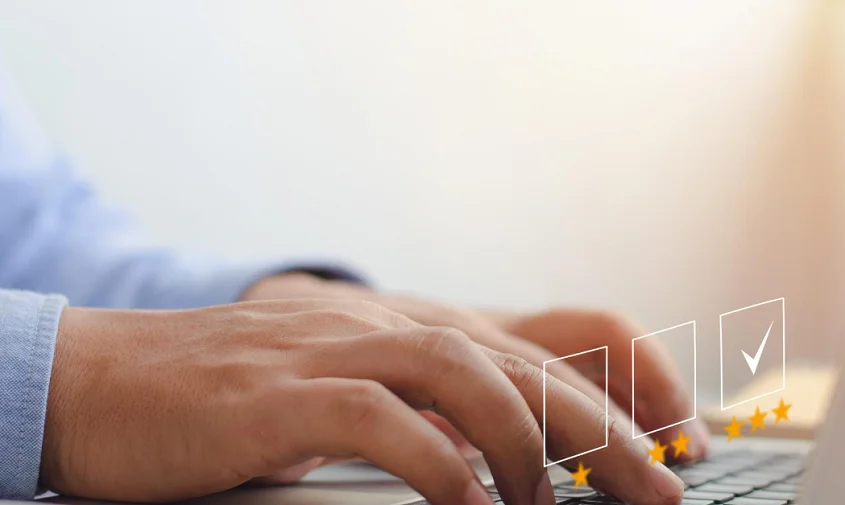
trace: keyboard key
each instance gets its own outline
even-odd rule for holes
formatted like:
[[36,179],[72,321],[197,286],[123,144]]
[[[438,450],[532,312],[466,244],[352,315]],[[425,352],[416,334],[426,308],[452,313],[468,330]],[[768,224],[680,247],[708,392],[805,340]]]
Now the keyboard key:
[[694,468],[688,468],[676,472],[676,475],[681,478],[688,487],[694,487],[724,476],[725,472],[721,471],[705,470],[701,470]]
[[715,481],[713,483],[728,485],[746,486],[754,488],[764,488],[773,482],[769,478],[739,477],[730,476],[728,477],[724,477]]
[[751,468],[738,473],[738,475],[757,477],[775,478],[780,479],[786,478],[789,471],[782,468]]
[[796,493],[787,492],[779,491],[759,490],[747,495],[748,498],[763,499],[788,500],[793,500],[797,497]]
[[705,472],[712,473],[718,476],[741,470],[750,467],[750,464],[745,462],[721,463],[722,462],[716,463],[708,461],[704,461],[690,467],[689,469],[698,472]]
[[737,473],[733,478],[746,480],[755,484],[755,487],[764,487],[774,482],[782,480],[788,476],[782,473],[779,474],[775,473],[770,473],[750,470]]
[[709,500],[715,502],[720,502],[727,501],[734,497],[734,494],[729,492],[708,492],[696,490],[686,490],[683,495],[684,499],[694,499]]
[[743,497],[738,497],[726,503],[729,505],[788,505],[788,501],[784,500],[777,500],[755,499]]
[[563,485],[553,487],[553,491],[556,498],[582,498],[595,496],[597,493],[593,488],[582,486],[575,488],[573,486]]
[[752,486],[744,485],[733,485],[723,484],[716,482],[708,483],[693,489],[697,491],[733,493],[735,495],[745,495],[755,490]]
[[767,491],[789,492],[797,494],[799,491],[799,487],[797,484],[781,483],[775,483],[763,489]]
[[712,505],[716,503],[714,502],[709,500],[695,499],[690,499],[684,498],[681,503],[681,505]]
[[615,497],[607,495],[599,495],[597,496],[583,499],[579,501],[579,503],[601,505],[620,504],[624,503],[619,499]]
[[694,487],[699,486],[713,480],[713,477],[702,475],[695,474],[691,475],[687,474],[688,475],[680,476],[686,487]]

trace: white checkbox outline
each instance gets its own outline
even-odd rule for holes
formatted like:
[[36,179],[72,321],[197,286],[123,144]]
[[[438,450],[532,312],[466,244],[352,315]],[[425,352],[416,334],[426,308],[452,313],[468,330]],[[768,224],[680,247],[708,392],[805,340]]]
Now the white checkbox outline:
[[[720,355],[720,403],[722,411],[741,405],[784,390],[786,389],[786,330],[785,307],[785,297],[781,297],[720,314],[719,319],[719,323],[720,331],[719,335]],[[722,322],[724,317],[733,314],[746,310],[773,303],[780,302],[782,309],[782,380],[782,387],[745,400],[740,401],[729,406],[725,406],[724,389],[725,391],[724,372],[723,328]]]
[[609,350],[609,346],[602,346],[596,348],[565,356],[549,360],[543,362],[543,459],[544,467],[552,466],[608,447],[609,443],[609,429],[608,416],[605,414],[605,443],[601,446],[572,456],[548,463],[547,450],[546,409],[546,385],[548,378],[546,369],[549,363],[560,361],[590,353],[604,350],[605,354],[605,413],[608,413],[609,403],[609,396],[607,387],[609,376],[608,362]]
[[[668,428],[676,426],[687,422],[696,419],[697,415],[697,338],[696,321],[695,320],[680,324],[632,339],[631,344],[631,371],[632,386],[631,409],[632,439],[640,438]],[[635,345],[636,341],[670,331],[684,327],[691,325],[693,330],[693,412],[691,417],[638,435],[636,434],[635,407],[636,396],[635,391]]]

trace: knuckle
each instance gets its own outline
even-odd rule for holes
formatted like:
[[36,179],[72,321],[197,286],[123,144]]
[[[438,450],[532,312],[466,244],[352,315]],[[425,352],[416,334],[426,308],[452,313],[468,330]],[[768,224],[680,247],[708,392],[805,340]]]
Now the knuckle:
[[386,322],[389,326],[398,328],[405,327],[419,326],[419,324],[415,322],[407,316],[376,302],[368,300],[356,300],[355,302],[360,304],[361,311],[362,310],[372,314],[380,316],[380,319]]
[[449,375],[466,367],[471,358],[475,345],[469,337],[461,331],[450,327],[419,327],[403,332],[397,343],[409,347],[424,367],[428,374],[442,379]]
[[461,359],[472,349],[473,342],[466,334],[459,330],[451,327],[436,327],[423,330],[419,341],[421,350],[431,355]]
[[383,327],[376,323],[349,311],[332,309],[321,309],[313,312],[312,316],[316,318],[320,323],[332,327],[354,327],[362,331],[377,331]]
[[609,414],[600,406],[596,405],[595,408],[595,416],[597,432],[603,433],[607,432],[607,439],[612,440],[619,436],[620,436],[620,427],[617,419]]
[[342,402],[341,411],[346,413],[350,429],[355,433],[371,431],[376,419],[390,398],[389,393],[386,388],[379,383],[374,381],[364,380],[350,386],[339,396]]
[[363,313],[373,313],[382,314],[390,312],[386,307],[372,300],[360,299],[344,300],[344,303],[347,303],[352,308]]
[[542,385],[544,380],[543,371],[534,366],[524,359],[518,356],[510,354],[500,354],[498,358],[498,363],[500,368],[511,380],[516,387],[521,391],[538,384]]

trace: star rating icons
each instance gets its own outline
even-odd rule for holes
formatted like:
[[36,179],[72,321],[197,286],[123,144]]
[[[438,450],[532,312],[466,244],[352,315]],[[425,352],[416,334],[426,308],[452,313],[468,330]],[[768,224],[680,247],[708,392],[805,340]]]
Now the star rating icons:
[[690,441],[690,437],[686,436],[682,430],[680,430],[677,438],[671,442],[671,445],[674,449],[674,458],[678,458],[682,454],[689,454],[688,449],[688,442]]
[[782,420],[789,421],[788,412],[792,405],[793,404],[785,404],[782,397],[778,407],[772,410],[776,417],[775,420],[775,424],[779,423]]
[[591,472],[591,468],[585,468],[579,460],[578,466],[578,470],[575,472],[571,472],[570,474],[574,480],[574,488],[578,488],[582,485],[589,488],[588,477],[589,473]]
[[691,439],[691,438],[684,433],[683,430],[680,430],[677,437],[671,441],[669,445],[662,445],[659,440],[655,440],[653,448],[647,451],[651,465],[658,463],[666,464],[666,451],[671,446],[674,450],[673,458],[677,458],[682,454],[688,454],[688,445]]
[[668,446],[662,445],[659,440],[655,440],[655,444],[653,448],[648,451],[648,453],[650,460],[650,464],[654,465],[656,463],[665,463],[665,452]]
[[[591,447],[578,446],[577,454],[556,454],[557,461],[550,461],[546,435],[551,424],[572,422],[565,418],[554,419],[547,416],[547,386],[554,383],[552,377],[560,378],[571,372],[568,366],[590,370],[588,386],[604,388],[604,412],[608,412],[610,404],[609,380],[612,376],[620,384],[624,384],[630,372],[630,391],[631,439],[637,439],[661,432],[654,446],[646,450],[651,464],[674,462],[689,454],[695,443],[680,429],[680,425],[697,419],[697,324],[694,320],[630,339],[630,370],[627,365],[624,348],[614,350],[612,361],[610,346],[606,345],[543,361],[542,422],[543,444],[543,462],[545,467],[560,464],[609,447],[609,416],[605,416],[605,440],[596,439]],[[721,397],[720,407],[722,412],[785,390],[786,342],[785,298],[779,298],[719,314],[719,342]],[[653,426],[652,403],[661,401],[661,391],[650,386],[655,363],[652,348],[660,343],[673,349],[673,356],[677,362],[678,380],[689,387],[692,403],[690,411],[681,412],[674,418],[661,419],[661,426]],[[765,430],[767,425],[788,422],[790,405],[781,400],[779,407],[767,410],[758,405],[753,412],[741,412],[731,418],[731,423],[724,427],[729,442]],[[572,473],[573,478],[583,478],[584,486],[590,469],[579,463],[578,471]],[[777,383],[766,380],[774,369],[781,368]],[[674,441],[664,430],[671,430],[675,437]],[[727,394],[735,398],[726,403]],[[741,387],[741,394],[731,391]],[[590,390],[581,392],[589,395],[594,392]],[[609,368],[612,363],[615,369],[612,373]]]
[[733,415],[731,423],[724,428],[727,433],[728,438],[728,442],[732,441],[733,439],[742,437],[741,433],[741,429],[744,423],[737,420]]
[[[768,411],[761,410],[759,405],[757,405],[753,415],[747,417],[751,428],[752,433],[766,428],[765,419],[768,415]],[[733,416],[731,423],[724,427],[729,442],[736,438],[742,438],[741,431],[746,422],[737,420],[737,416]],[[789,422],[788,412],[792,405],[785,403],[783,398],[781,398],[778,407],[770,410],[775,416],[775,425],[781,421]]]
[[767,415],[767,412],[761,412],[758,404],[755,410],[755,414],[747,418],[751,424],[751,429],[752,433],[758,429],[764,429],[765,427],[764,419]]

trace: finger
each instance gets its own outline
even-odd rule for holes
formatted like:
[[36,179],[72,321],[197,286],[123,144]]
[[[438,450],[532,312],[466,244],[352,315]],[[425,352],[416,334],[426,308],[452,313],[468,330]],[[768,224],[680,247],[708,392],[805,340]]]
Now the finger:
[[297,425],[295,448],[301,454],[315,454],[346,458],[358,456],[403,479],[431,503],[437,505],[459,504],[474,505],[493,505],[492,500],[478,481],[472,468],[446,436],[383,386],[373,381],[341,379],[314,379],[305,381],[285,394],[301,407],[297,417],[301,424]]
[[560,459],[587,452],[607,444],[606,448],[581,455],[577,459],[592,469],[590,481],[627,503],[637,505],[680,504],[684,483],[660,463],[650,465],[643,444],[638,440],[632,440],[628,432],[620,432],[616,426],[616,420],[607,415],[604,409],[584,395],[549,375],[544,378],[542,371],[520,358],[487,349],[488,355],[510,378],[517,387],[538,419],[543,415],[543,391],[545,385],[546,435],[549,450],[553,458]]
[[253,479],[249,482],[253,484],[264,485],[289,484],[296,483],[313,470],[330,463],[327,461],[345,461],[337,459],[332,460],[322,457],[315,458],[311,458],[303,462],[276,471],[267,475]]
[[[574,367],[563,361],[555,361],[547,364],[546,371],[569,386],[584,394],[599,405],[603,406],[607,398],[604,390],[605,384],[605,366],[602,353],[601,367],[593,381],[578,372]],[[534,343],[521,338],[503,333],[501,338],[496,339],[491,348],[502,353],[511,354],[521,357],[537,368],[542,369],[544,363],[558,358],[546,349]],[[622,409],[612,398],[607,401],[609,414],[616,419],[620,430],[633,431],[629,412]],[[649,443],[650,439],[643,442]]]
[[421,411],[419,414],[446,435],[458,449],[463,456],[467,459],[471,459],[481,455],[480,451],[476,448],[447,420],[435,413],[430,411]]
[[[628,412],[625,418],[632,417],[646,432],[660,430],[653,435],[666,443],[676,438],[682,428],[692,435],[687,458],[697,459],[706,455],[709,437],[706,427],[698,420],[669,428],[660,429],[693,416],[693,407],[683,379],[671,355],[659,341],[654,339],[643,339],[636,342],[635,387],[636,402],[632,401],[632,383],[631,340],[643,333],[623,318],[603,312],[578,310],[555,310],[530,319],[530,328],[513,328],[521,335],[530,335],[531,340],[549,350],[559,357],[604,345],[608,346],[609,376],[608,391],[617,404]],[[600,373],[594,374],[594,379],[603,381],[603,365]],[[579,362],[586,364],[593,356],[585,355]],[[636,412],[631,416],[632,403],[636,404]],[[578,370],[578,358],[571,361]]]
[[331,376],[373,380],[383,384],[414,408],[433,409],[458,429],[469,442],[483,452],[498,489],[507,503],[514,505],[553,504],[552,491],[542,457],[542,435],[537,421],[516,388],[507,378],[466,335],[454,329],[423,327],[410,331],[386,331],[347,340],[320,349],[319,355],[312,358],[310,372],[316,376]]
[[[667,444],[676,439],[682,430],[686,429],[691,438],[688,448],[690,454],[680,455],[679,460],[697,459],[705,457],[709,446],[709,432],[703,422],[697,419],[681,424],[677,423],[695,415],[685,383],[675,363],[668,350],[658,339],[648,338],[636,341],[636,351],[632,350],[635,362],[632,368],[632,360],[628,353],[610,353],[611,366],[618,367],[628,380],[624,381],[612,381],[611,391],[624,388],[630,398],[631,392],[630,378],[633,378],[635,401],[631,397],[631,405],[626,405],[647,433],[658,429],[653,435]],[[633,413],[634,403],[637,409]],[[625,341],[624,336],[618,339]]]

